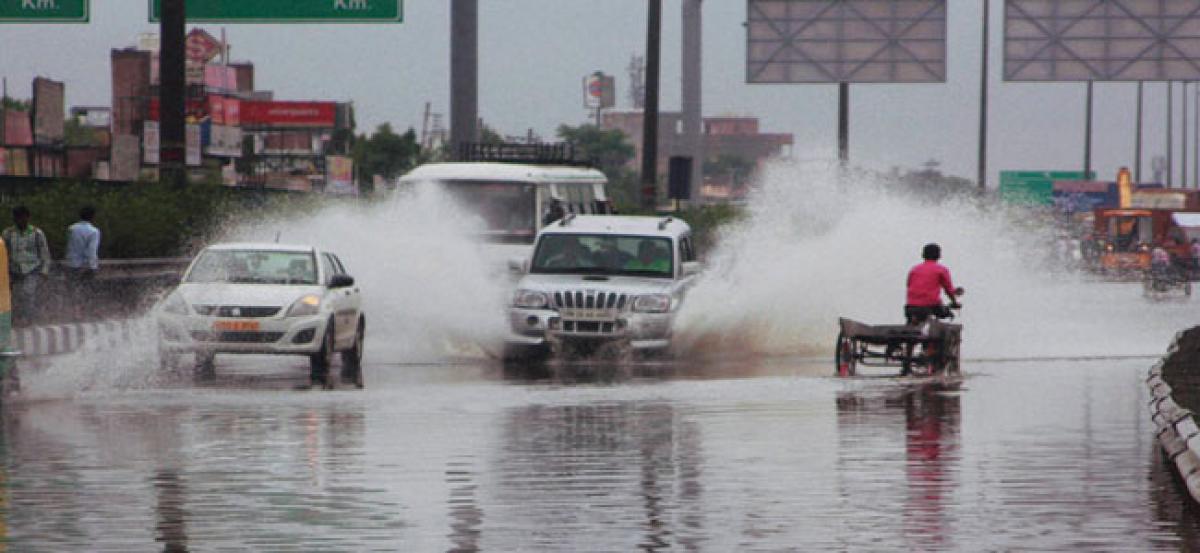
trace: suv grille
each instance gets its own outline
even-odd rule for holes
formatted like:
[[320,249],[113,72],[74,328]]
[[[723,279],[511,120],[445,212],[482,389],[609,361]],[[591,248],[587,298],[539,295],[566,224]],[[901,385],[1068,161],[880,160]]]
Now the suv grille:
[[243,306],[192,305],[195,312],[204,316],[248,318],[266,318],[275,316],[281,309],[281,307]]
[[575,309],[589,309],[612,310],[620,311],[624,308],[628,300],[628,295],[601,291],[563,291],[553,293],[552,307],[560,310],[564,308]]

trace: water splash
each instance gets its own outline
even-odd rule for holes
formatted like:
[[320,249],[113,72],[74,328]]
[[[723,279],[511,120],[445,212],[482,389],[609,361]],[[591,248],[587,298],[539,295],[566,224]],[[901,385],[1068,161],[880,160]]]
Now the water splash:
[[833,165],[776,163],[769,166],[748,206],[749,217],[722,230],[715,249],[708,257],[708,270],[692,291],[678,318],[678,351],[729,354],[831,354],[839,316],[876,324],[902,323],[906,273],[919,260],[922,245],[938,241],[957,285],[967,288],[961,320],[965,324],[964,355],[1001,358],[1055,356],[1154,354],[1161,352],[1172,334],[1192,320],[1186,303],[1148,305],[1136,285],[1093,282],[1082,275],[1052,268],[1044,262],[1053,252],[1052,230],[1034,213],[965,198],[933,203],[889,187],[882,179],[864,174],[840,180]]

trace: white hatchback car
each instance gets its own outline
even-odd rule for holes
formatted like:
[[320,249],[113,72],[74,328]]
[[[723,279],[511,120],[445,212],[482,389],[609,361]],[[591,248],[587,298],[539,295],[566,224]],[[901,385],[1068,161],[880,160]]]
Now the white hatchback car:
[[212,377],[215,355],[220,353],[307,355],[310,359],[312,383],[332,387],[337,380],[329,373],[335,351],[342,354],[342,376],[362,388],[362,361],[366,323],[359,288],[337,255],[313,247],[272,244],[233,243],[209,246],[196,255],[178,287],[169,293],[156,308],[160,355],[165,366],[176,366],[180,355],[193,353],[198,376]]

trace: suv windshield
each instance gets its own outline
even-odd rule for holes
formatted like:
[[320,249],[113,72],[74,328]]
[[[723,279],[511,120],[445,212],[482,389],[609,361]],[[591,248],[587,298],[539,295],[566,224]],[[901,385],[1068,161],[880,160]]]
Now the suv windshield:
[[574,273],[664,277],[669,278],[673,276],[673,264],[671,242],[669,238],[642,236],[625,236],[602,234],[545,234],[539,240],[531,269],[531,273]]
[[312,252],[300,252],[257,250],[208,250],[203,252],[185,279],[187,283],[212,283],[216,282],[235,283],[305,285],[314,285],[318,283],[315,259]]

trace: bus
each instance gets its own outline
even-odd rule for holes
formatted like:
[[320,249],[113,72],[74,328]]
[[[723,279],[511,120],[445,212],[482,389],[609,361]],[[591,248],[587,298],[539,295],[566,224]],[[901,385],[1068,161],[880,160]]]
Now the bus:
[[547,215],[557,208],[563,214],[609,214],[611,210],[606,188],[608,178],[601,172],[573,159],[573,152],[564,145],[473,145],[460,156],[464,161],[424,164],[398,179],[398,189],[402,189],[431,184],[441,188],[462,205],[475,213],[484,220],[486,240],[494,243],[532,245],[537,233],[547,223]]

